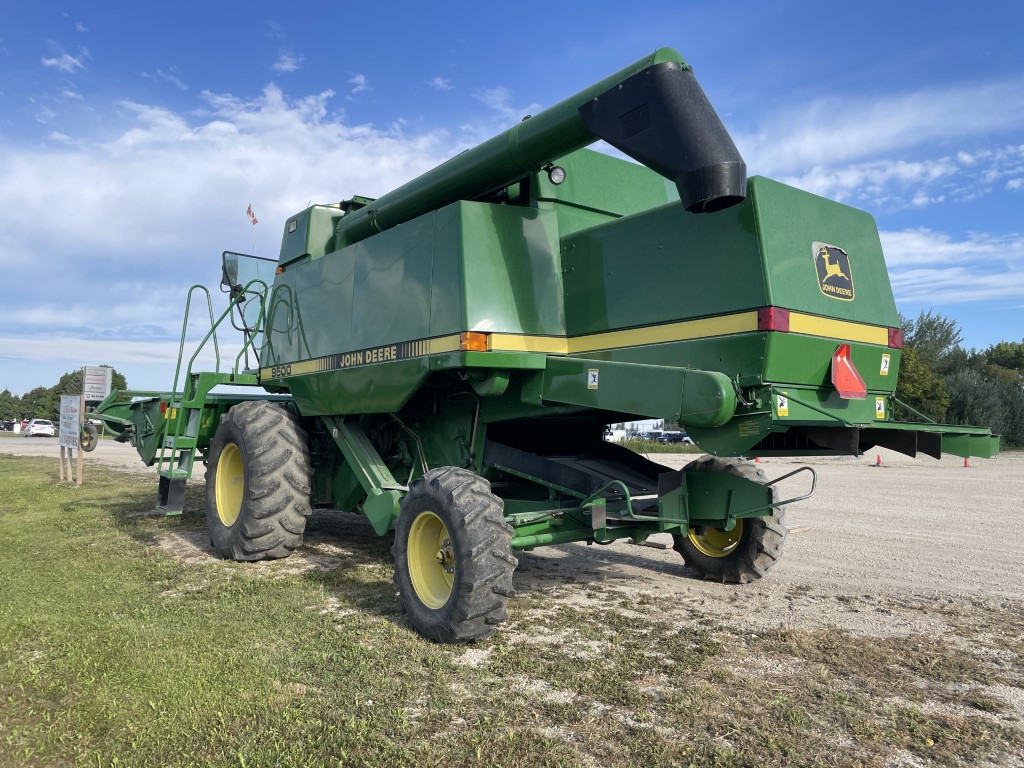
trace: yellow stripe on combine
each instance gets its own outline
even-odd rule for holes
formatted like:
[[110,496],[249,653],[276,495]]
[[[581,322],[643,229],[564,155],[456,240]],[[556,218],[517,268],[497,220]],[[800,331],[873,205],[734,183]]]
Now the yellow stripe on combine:
[[790,323],[790,332],[813,336],[887,346],[889,341],[888,328],[825,318],[795,312],[791,312],[789,317]]
[[[485,332],[489,339],[488,351],[524,352],[566,355],[749,333],[758,331],[758,311],[747,311],[734,314],[617,331],[611,331],[576,337],[548,336]],[[789,313],[789,333],[884,346],[888,346],[888,328],[794,312]],[[279,365],[261,370],[261,378],[282,378],[363,365],[362,351]],[[460,351],[460,333],[435,338],[385,345],[399,351],[395,357],[379,359],[368,357],[366,365]]]
[[688,321],[620,331],[612,331],[573,338],[528,336],[512,334],[491,334],[491,346],[493,350],[508,351],[541,352],[551,354],[576,354],[600,350],[613,349],[750,332],[757,330],[757,312],[745,312],[732,315]]
[[460,347],[460,334],[453,335],[428,339],[428,350],[427,354],[439,354],[448,352],[459,351]]

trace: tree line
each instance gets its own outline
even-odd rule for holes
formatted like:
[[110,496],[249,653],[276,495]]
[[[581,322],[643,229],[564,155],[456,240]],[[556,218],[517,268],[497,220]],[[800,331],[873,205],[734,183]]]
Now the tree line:
[[[60,397],[64,394],[80,394],[82,390],[82,369],[77,369],[63,374],[57,383],[49,388],[40,386],[32,389],[20,396],[14,395],[8,388],[0,392],[0,421],[13,421],[25,419],[42,418],[59,421]],[[114,368],[111,375],[111,389],[125,390],[128,386],[125,377]]]
[[[904,338],[904,348],[895,397],[927,418],[939,423],[990,427],[994,433],[1002,435],[1001,448],[1024,447],[1024,341],[1001,341],[983,350],[966,350],[962,345],[962,334],[956,321],[929,310],[913,319],[900,315]],[[912,412],[901,417],[918,420]]]

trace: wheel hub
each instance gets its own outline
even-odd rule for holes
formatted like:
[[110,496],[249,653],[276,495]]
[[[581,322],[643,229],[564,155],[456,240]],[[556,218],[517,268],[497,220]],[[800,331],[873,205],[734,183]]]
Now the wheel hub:
[[712,527],[690,527],[688,536],[693,545],[702,553],[710,557],[719,558],[728,556],[739,546],[743,532],[743,519],[736,521],[735,527],[730,531]]
[[447,528],[439,516],[430,510],[418,513],[409,529],[407,555],[410,578],[417,597],[427,607],[435,610],[443,607],[452,595],[456,562],[454,548]]
[[445,539],[441,544],[441,549],[437,552],[436,559],[438,563],[446,572],[450,574],[454,573],[454,553],[452,548],[450,539]]

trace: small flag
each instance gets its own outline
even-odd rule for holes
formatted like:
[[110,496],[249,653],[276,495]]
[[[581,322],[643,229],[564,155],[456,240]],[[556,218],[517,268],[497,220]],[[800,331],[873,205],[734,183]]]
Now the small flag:
[[258,224],[258,220],[252,208],[251,204],[248,205],[246,213],[252,225],[254,226]]

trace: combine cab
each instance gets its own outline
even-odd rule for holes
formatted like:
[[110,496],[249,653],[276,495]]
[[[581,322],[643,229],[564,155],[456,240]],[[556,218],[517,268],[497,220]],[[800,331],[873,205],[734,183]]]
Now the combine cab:
[[[97,411],[160,472],[159,506],[178,514],[197,454],[207,465],[207,519],[218,554],[238,560],[284,557],[299,545],[312,507],[362,512],[381,536],[394,530],[395,582],[413,627],[437,641],[462,641],[486,638],[504,618],[518,550],[576,541],[642,540],[656,532],[669,532],[686,563],[707,578],[728,582],[757,580],[779,561],[786,540],[785,500],[746,456],[857,455],[877,444],[908,454],[992,456],[999,442],[985,429],[895,421],[895,388],[903,344],[876,226],[868,214],[766,179],[746,177],[746,165],[680,55],[665,48],[376,200],[362,197],[308,208],[286,221],[279,262],[225,253],[222,282],[231,304],[204,341],[216,345],[216,329],[229,315],[247,347],[225,370],[194,372],[195,353],[169,393],[115,393]],[[610,423],[653,418],[677,421],[708,455],[675,472],[601,438]],[[631,163],[583,148],[600,137],[640,163]],[[212,393],[224,383],[262,389],[260,394]]]

